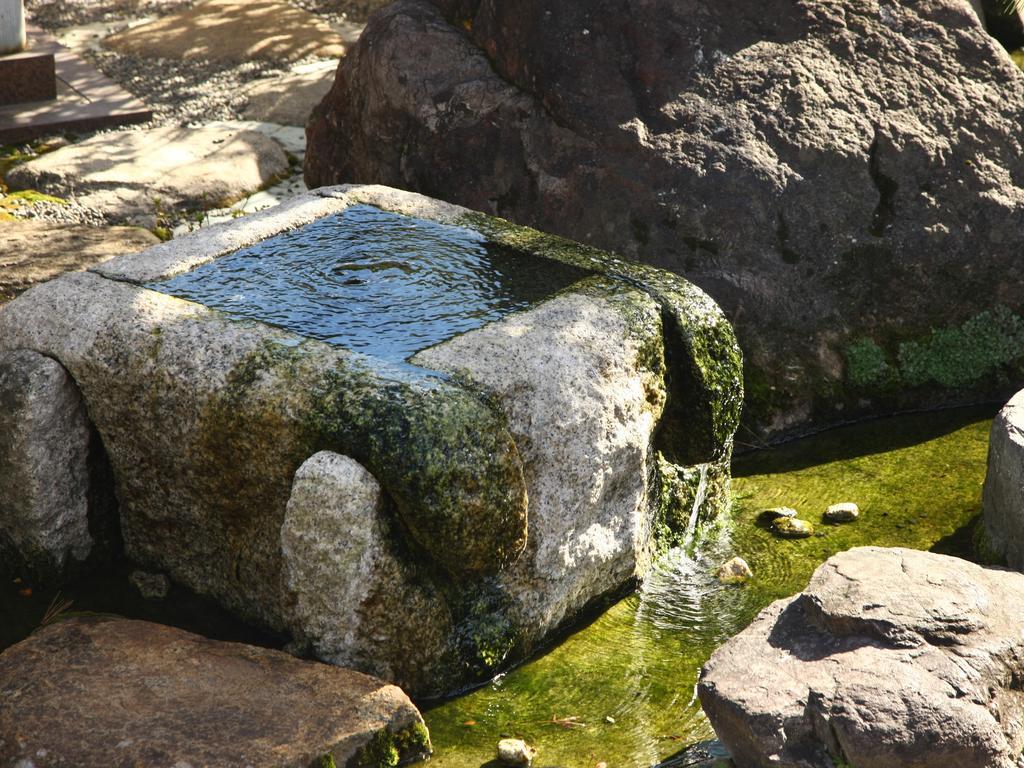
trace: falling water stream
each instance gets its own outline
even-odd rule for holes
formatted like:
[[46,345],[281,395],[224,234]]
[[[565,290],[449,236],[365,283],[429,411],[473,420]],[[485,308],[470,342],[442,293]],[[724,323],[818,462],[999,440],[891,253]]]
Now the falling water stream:
[[[815,568],[833,553],[861,545],[902,546],[969,556],[970,532],[978,517],[992,407],[895,417],[842,428],[776,448],[742,456],[734,462],[732,522],[707,536],[692,557],[677,549],[665,556],[637,594],[624,600],[544,654],[474,692],[426,711],[437,752],[430,764],[447,768],[477,768],[491,759],[496,741],[504,735],[523,737],[539,749],[536,767],[591,768],[603,761],[610,768],[649,767],[714,734],[694,697],[699,668],[717,646],[746,626],[763,606],[803,589]],[[815,538],[794,541],[778,539],[756,522],[758,510],[783,505],[794,507],[818,529]],[[744,586],[722,586],[713,575],[718,566],[735,554],[746,558],[756,575]],[[855,523],[841,526],[820,525],[821,514],[831,502],[858,501],[863,517]]]

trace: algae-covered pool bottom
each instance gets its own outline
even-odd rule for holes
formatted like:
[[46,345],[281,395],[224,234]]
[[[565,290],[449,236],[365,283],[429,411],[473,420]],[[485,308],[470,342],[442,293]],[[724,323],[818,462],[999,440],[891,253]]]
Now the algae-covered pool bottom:
[[[903,546],[968,556],[969,530],[979,512],[992,407],[898,417],[855,425],[738,458],[734,464],[732,523],[690,559],[680,552],[669,553],[638,595],[628,598],[548,652],[481,689],[424,712],[436,751],[431,767],[476,768],[491,762],[498,739],[505,735],[524,737],[539,749],[536,767],[592,768],[602,761],[610,768],[647,767],[678,754],[687,746],[713,736],[694,696],[698,670],[716,647],[746,626],[767,603],[802,590],[814,569],[833,553],[859,545]],[[74,601],[73,610],[103,611],[170,624],[221,639],[275,645],[282,640],[246,628],[209,602],[175,587],[166,602],[144,601],[127,586],[128,566],[75,584],[63,596]],[[23,583],[0,586],[0,650],[36,628],[54,595]],[[758,509],[787,505],[817,525],[818,537],[794,541],[777,539],[755,523]],[[746,558],[756,575],[744,586],[722,586],[713,575],[719,565],[735,554]],[[820,526],[821,514],[830,503],[855,500],[862,508],[861,520],[845,526]]]
[[[979,513],[992,407],[897,417],[855,425],[738,458],[734,464],[734,521],[691,559],[676,550],[666,558],[638,595],[627,598],[546,654],[477,691],[425,712],[436,750],[431,766],[478,768],[492,757],[497,740],[505,734],[523,737],[538,748],[537,766],[630,768],[655,764],[714,734],[694,697],[698,670],[717,646],[744,628],[765,605],[804,589],[814,569],[832,554],[859,545],[902,546],[968,556],[969,527]],[[817,536],[802,540],[780,540],[755,523],[758,509],[790,505],[816,526]],[[756,577],[744,586],[723,586],[713,576],[718,566],[735,554],[747,559]],[[821,514],[830,503],[853,500],[861,506],[861,520],[844,526],[820,525]]]

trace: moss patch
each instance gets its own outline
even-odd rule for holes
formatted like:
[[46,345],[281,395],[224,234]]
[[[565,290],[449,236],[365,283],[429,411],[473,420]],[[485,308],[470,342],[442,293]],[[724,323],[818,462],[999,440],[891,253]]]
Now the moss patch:
[[950,390],[964,389],[1024,359],[1024,320],[1003,305],[981,313],[961,324],[933,330],[922,339],[901,341],[892,352],[888,353],[872,339],[859,339],[850,343],[844,351],[847,381],[855,388],[862,391],[876,391],[902,387],[908,388],[934,386]]
[[[431,754],[431,745],[428,731],[422,723],[417,722],[396,733],[386,729],[379,730],[371,739],[347,764],[346,768],[393,768],[426,758]],[[331,758],[330,766],[321,764],[322,768],[332,768],[334,764],[332,756],[326,756]]]
[[690,465],[715,460],[727,453],[739,421],[743,401],[742,356],[732,328],[715,302],[701,290],[681,277],[640,263],[627,261],[607,252],[481,214],[466,214],[459,223],[477,230],[493,242],[589,270],[630,284],[646,292],[662,307],[668,360],[667,382],[670,392],[678,392],[678,397],[670,399],[664,423],[685,425],[685,429],[666,433],[661,440],[677,463]]

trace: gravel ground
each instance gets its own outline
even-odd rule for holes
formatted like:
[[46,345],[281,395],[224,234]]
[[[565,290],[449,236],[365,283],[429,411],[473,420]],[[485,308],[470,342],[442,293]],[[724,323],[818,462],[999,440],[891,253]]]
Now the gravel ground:
[[358,23],[364,23],[373,11],[388,4],[392,0],[290,0],[293,4],[313,13],[326,17],[330,20],[345,20]]
[[[79,51],[81,55],[105,74],[148,105],[154,111],[154,120],[147,125],[124,128],[130,130],[165,125],[192,126],[219,120],[240,120],[247,102],[246,89],[255,80],[283,75],[293,66],[301,63],[254,61],[236,65],[196,60],[183,61],[147,58],[100,49]],[[111,23],[145,16],[164,15],[193,5],[197,0],[26,0],[26,10],[31,21],[49,30],[98,23]],[[8,212],[18,217],[64,223],[75,223],[98,226],[107,223],[101,212],[70,202],[65,205],[49,202],[35,202],[18,206]],[[324,17],[329,23],[348,26],[363,21],[373,10],[386,4],[389,0],[289,0],[295,5]]]
[[285,65],[261,60],[234,65],[196,60],[186,62],[164,59],[152,59],[103,50],[83,52],[83,56],[154,111],[153,125],[176,125],[183,126],[217,120],[239,120],[247,103],[246,86],[255,80],[285,74]]
[[[167,14],[193,5],[196,0],[25,0],[26,10],[33,21],[48,30],[97,22],[120,20],[125,18]],[[331,22],[345,21],[364,23],[372,11],[387,4],[391,0],[290,0],[294,5],[327,18]]]
[[[30,206],[18,207],[9,211],[15,218],[28,220],[45,221],[57,224],[78,224],[90,226],[104,226],[108,223],[103,214],[94,209],[70,201],[65,204],[50,202],[35,202]],[[0,202],[4,197],[0,195]]]
[[98,22],[117,20],[124,18],[166,14],[193,5],[194,0],[25,0],[25,5],[28,16],[38,25],[49,30]]

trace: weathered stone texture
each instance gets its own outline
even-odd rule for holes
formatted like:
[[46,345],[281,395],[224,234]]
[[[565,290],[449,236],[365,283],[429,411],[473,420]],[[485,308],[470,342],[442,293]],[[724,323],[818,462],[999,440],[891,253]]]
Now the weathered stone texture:
[[[374,742],[395,748],[397,757],[407,761],[428,756],[430,743],[418,711],[400,689],[360,673],[319,663],[300,661],[282,652],[206,639],[177,629],[140,621],[85,617],[64,619],[44,628],[0,655],[0,765],[22,768],[56,768],[60,766],[205,766],[209,768],[310,768],[329,755],[335,765],[344,766]],[[383,760],[358,764],[385,765]]]
[[422,576],[401,550],[394,512],[379,484],[367,470],[351,458],[326,451],[314,455],[296,471],[281,533],[284,587],[293,606],[289,622],[296,636],[309,643],[318,657],[343,666],[352,666],[391,679],[402,680],[415,691],[437,687],[434,671],[442,659],[449,655],[453,621],[444,596]]
[[169,127],[101,134],[51,152],[12,168],[5,174],[5,182],[13,189],[34,189],[65,198],[73,198],[82,204],[102,211],[109,219],[120,221],[139,216],[153,216],[180,209],[207,209],[226,206],[260,189],[290,169],[284,149],[263,133],[223,124],[192,129]]
[[89,449],[90,427],[85,405],[75,383],[61,365],[53,359],[28,350],[0,353],[0,556],[6,561],[5,566],[16,564],[44,574],[59,574],[72,562],[86,560],[94,543],[89,530]]
[[1018,684],[1024,669],[1024,575],[982,567],[955,558],[918,551],[869,547],[850,550],[832,557],[816,571],[807,589],[797,597],[777,601],[759,615],[752,625],[717,650],[703,670],[697,690],[705,712],[739,768],[832,768],[838,764],[863,768],[929,768],[954,765],[960,768],[1019,768],[1024,740],[1024,696]]
[[986,543],[992,555],[1002,559],[1017,570],[1024,570],[1024,391],[1020,391],[1012,398],[994,419],[991,427],[986,479],[983,492],[983,519],[987,535]]
[[[749,3],[601,0],[565,3],[489,0],[400,0],[375,15],[307,127],[306,179],[311,186],[341,182],[383,183],[422,192],[682,273],[718,300],[735,326],[748,359],[748,418],[767,432],[787,431],[809,422],[847,418],[851,410],[893,407],[893,388],[854,385],[845,360],[849,344],[871,338],[895,361],[900,341],[964,321],[1000,302],[1017,311],[1024,305],[1024,275],[1016,255],[1024,243],[1024,151],[1018,126],[1024,106],[1024,78],[962,0]],[[956,397],[932,384],[927,397]],[[992,384],[980,374],[969,386]]]
[[596,282],[590,290],[555,298],[532,309],[466,334],[417,355],[416,363],[466,377],[497,394],[523,459],[529,502],[530,536],[526,554],[498,579],[511,598],[515,622],[536,639],[593,600],[648,572],[654,544],[652,502],[659,495],[653,486],[654,433],[666,401],[660,308],[641,291],[616,289],[606,282]]

